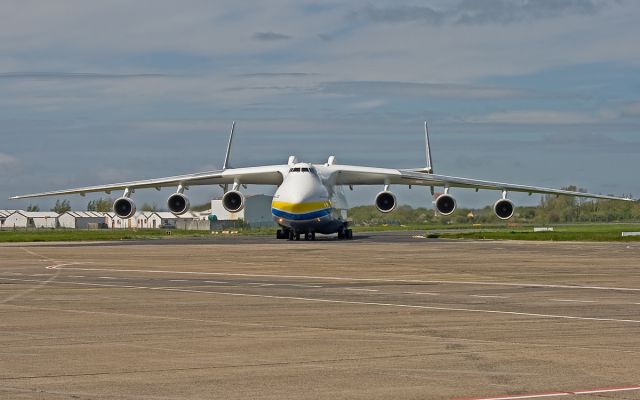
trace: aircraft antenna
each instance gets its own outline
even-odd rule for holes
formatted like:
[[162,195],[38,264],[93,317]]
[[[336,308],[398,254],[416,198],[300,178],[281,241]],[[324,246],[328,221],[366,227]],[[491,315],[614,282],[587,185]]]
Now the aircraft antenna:
[[233,121],[230,135],[226,152],[223,166],[223,170],[227,169],[229,165],[228,165],[230,153],[235,127],[236,122],[234,121]]

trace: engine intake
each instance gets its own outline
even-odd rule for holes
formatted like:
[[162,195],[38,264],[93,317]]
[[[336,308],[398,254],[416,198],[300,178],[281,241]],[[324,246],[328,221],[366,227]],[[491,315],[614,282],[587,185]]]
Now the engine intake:
[[439,213],[445,216],[451,215],[455,210],[457,206],[455,198],[448,194],[442,194],[436,199],[435,206]]
[[125,197],[121,197],[116,200],[113,205],[113,210],[116,215],[124,219],[129,218],[135,214],[136,210],[136,206],[134,201],[129,198]]
[[180,193],[175,193],[170,196],[167,201],[167,205],[169,209],[173,214],[177,215],[181,215],[185,213],[189,210],[190,206],[190,202],[188,198],[184,194]]
[[507,220],[511,218],[514,214],[515,207],[512,201],[508,199],[500,199],[494,204],[493,209],[497,217],[503,220]]
[[389,191],[384,191],[379,193],[378,193],[375,199],[375,203],[376,207],[380,212],[384,213],[388,213],[392,211],[396,208],[397,202],[395,194]]
[[233,213],[241,211],[244,207],[245,202],[244,201],[244,196],[241,192],[237,191],[230,191],[225,193],[222,199],[222,204],[225,209],[229,212]]

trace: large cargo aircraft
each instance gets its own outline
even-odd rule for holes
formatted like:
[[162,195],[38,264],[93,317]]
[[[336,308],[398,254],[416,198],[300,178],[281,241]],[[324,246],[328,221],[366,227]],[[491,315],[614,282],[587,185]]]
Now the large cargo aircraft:
[[271,210],[274,220],[279,226],[276,237],[280,239],[299,240],[302,234],[305,240],[315,239],[315,234],[337,234],[340,239],[349,239],[353,237],[346,215],[343,188],[359,185],[379,185],[382,189],[374,199],[375,207],[384,214],[395,210],[397,203],[396,195],[390,190],[391,185],[426,186],[431,188],[432,195],[436,194],[435,187],[443,188],[434,201],[437,211],[443,215],[451,215],[458,205],[450,192],[450,188],[463,188],[495,190],[502,194],[492,207],[498,219],[507,220],[514,215],[515,205],[508,197],[508,192],[517,192],[564,195],[588,198],[634,201],[627,198],[473,179],[435,174],[432,165],[428,129],[425,121],[426,167],[411,169],[394,169],[337,164],[335,156],[330,156],[325,164],[300,163],[295,156],[290,156],[287,164],[238,168],[229,168],[229,159],[235,128],[235,121],[232,126],[222,170],[145,180],[86,187],[16,196],[10,199],[18,199],[75,194],[83,195],[93,192],[104,192],[108,194],[116,190],[123,190],[122,196],[115,201],[113,207],[115,213],[122,218],[130,218],[136,211],[136,205],[131,196],[137,189],[175,187],[177,191],[167,199],[167,206],[172,213],[179,215],[186,213],[191,205],[184,192],[192,186],[207,185],[220,185],[224,190],[222,201],[224,208],[231,213],[241,211],[245,203],[240,188],[250,184],[277,186],[272,202]]

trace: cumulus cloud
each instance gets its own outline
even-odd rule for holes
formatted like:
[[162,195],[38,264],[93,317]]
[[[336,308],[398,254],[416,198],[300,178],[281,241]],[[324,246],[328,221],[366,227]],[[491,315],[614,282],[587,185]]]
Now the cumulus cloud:
[[256,40],[263,41],[277,41],[288,40],[292,38],[291,36],[284,34],[272,32],[257,32],[253,34],[252,38]]

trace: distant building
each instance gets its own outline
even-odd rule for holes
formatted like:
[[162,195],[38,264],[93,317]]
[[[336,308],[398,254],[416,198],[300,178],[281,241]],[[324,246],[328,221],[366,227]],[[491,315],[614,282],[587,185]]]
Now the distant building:
[[154,211],[152,212],[143,212],[133,217],[136,219],[136,227],[140,229],[158,229],[175,228],[178,217],[170,212],[166,212]]
[[235,222],[241,220],[246,224],[252,227],[276,226],[271,213],[271,208],[272,196],[264,195],[253,195],[245,197],[245,207],[240,211],[235,213],[231,213],[224,209],[221,199],[214,199],[211,203],[211,214],[215,216],[221,225],[225,225],[226,222]]
[[136,226],[135,219],[135,215],[129,218],[125,219],[121,218],[112,212],[107,212],[104,217],[104,221],[109,229],[120,229],[135,228]]
[[68,211],[58,217],[58,226],[61,228],[78,229],[101,228],[105,223],[105,213],[101,212],[85,211]]
[[52,212],[34,212],[19,210],[9,215],[5,218],[4,225],[4,229],[11,228],[57,228],[57,219],[59,214]]
[[5,222],[8,216],[16,212],[16,210],[0,210],[0,229],[4,229],[5,227]]

